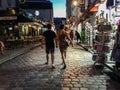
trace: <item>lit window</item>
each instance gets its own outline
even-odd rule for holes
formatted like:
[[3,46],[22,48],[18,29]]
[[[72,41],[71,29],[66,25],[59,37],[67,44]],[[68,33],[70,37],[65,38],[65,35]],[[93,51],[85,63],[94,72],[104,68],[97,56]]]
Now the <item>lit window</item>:
[[1,2],[3,1],[0,0],[0,8],[1,6]]

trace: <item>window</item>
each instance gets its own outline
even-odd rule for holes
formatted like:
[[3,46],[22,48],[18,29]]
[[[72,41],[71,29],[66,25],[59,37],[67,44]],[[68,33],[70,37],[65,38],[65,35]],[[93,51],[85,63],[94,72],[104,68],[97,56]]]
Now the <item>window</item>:
[[10,8],[11,6],[11,0],[6,0],[7,3]]
[[2,5],[1,6],[2,0],[0,0],[0,8]]
[[22,4],[25,3],[26,0],[20,0],[18,1]]
[[106,5],[107,8],[109,8],[113,6],[114,4],[114,0],[107,0]]

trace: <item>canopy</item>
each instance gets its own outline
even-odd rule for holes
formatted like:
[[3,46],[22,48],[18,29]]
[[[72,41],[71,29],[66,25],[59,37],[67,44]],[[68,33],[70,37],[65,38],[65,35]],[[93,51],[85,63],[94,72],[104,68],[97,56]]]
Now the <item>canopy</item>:
[[90,12],[97,12],[98,10],[98,6],[93,6],[90,10]]

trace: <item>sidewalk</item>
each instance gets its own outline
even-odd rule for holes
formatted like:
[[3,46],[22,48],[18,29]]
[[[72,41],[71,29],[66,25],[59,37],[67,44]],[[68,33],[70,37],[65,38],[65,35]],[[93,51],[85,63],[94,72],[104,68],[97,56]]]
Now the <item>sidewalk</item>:
[[9,50],[5,50],[5,54],[4,55],[0,55],[0,64],[1,64],[14,58],[20,55],[25,53],[26,52],[27,52],[32,49],[39,46],[41,44],[39,43],[34,43],[36,44],[31,44],[25,45],[19,48],[11,49]]

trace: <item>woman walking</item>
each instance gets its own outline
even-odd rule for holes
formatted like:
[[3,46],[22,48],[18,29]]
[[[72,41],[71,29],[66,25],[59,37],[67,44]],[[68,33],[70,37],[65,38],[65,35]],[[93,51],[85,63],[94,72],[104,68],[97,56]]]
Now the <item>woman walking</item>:
[[[70,42],[70,45],[71,43],[73,47],[73,45],[72,41],[67,33],[64,28],[66,27],[62,24],[60,26],[60,29],[57,33],[57,41],[60,41],[59,42],[59,48],[61,53],[62,61],[61,65],[65,64],[64,65],[62,69],[65,69],[66,67],[65,58],[66,60],[66,51],[68,46],[69,46],[66,40],[67,38]],[[58,42],[57,43],[58,46]]]

